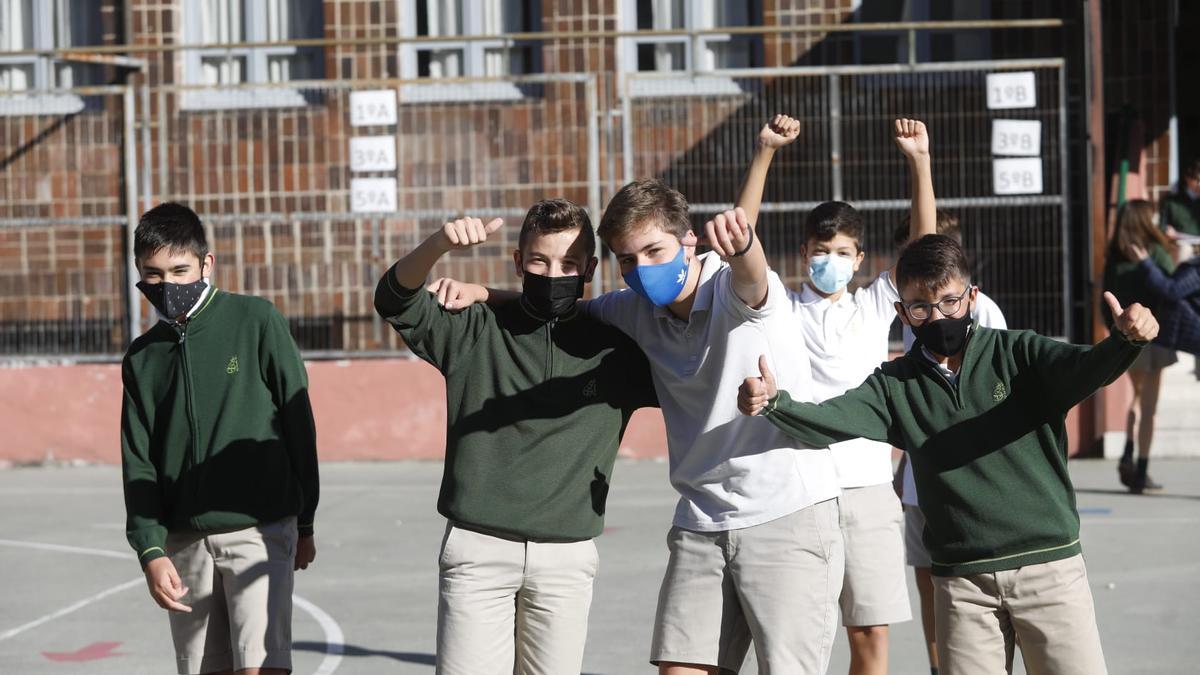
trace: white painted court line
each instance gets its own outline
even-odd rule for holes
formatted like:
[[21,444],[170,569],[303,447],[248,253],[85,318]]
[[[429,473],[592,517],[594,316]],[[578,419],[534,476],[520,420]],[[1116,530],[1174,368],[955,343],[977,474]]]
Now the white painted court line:
[[45,543],[4,539],[0,539],[0,546],[5,546],[34,549],[62,553],[75,554],[114,558],[125,560],[131,560],[135,559],[133,552],[122,552],[103,549],[88,548]]
[[344,636],[340,627],[332,617],[318,606],[297,595],[293,595],[293,603],[314,618],[320,625],[325,635],[326,650],[324,658],[313,675],[332,675],[340,665],[343,658],[344,644]]
[[0,634],[0,641],[8,639],[61,617],[72,613],[104,598],[119,592],[145,583],[144,577],[139,577],[118,585],[114,586],[66,607]]
[[[340,667],[344,650],[344,634],[340,626],[330,615],[317,605],[293,593],[293,603],[311,616],[320,626],[324,634],[326,647],[325,656],[313,675],[331,675]],[[80,609],[123,590],[145,583],[144,577],[139,577],[100,592],[71,605],[0,634],[0,641],[8,639]],[[5,546],[129,560],[135,559],[134,553],[34,542],[0,539],[0,546]]]

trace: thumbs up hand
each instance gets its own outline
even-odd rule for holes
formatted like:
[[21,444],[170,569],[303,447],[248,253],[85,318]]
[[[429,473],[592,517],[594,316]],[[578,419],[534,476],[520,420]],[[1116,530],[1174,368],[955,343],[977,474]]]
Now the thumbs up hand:
[[1131,341],[1140,342],[1150,342],[1158,335],[1159,327],[1157,320],[1149,309],[1137,303],[1123,309],[1114,295],[1106,291],[1103,296],[1114,318],[1114,329],[1122,334]]
[[503,223],[503,219],[495,218],[485,224],[480,218],[467,217],[445,223],[440,233],[440,242],[443,250],[447,251],[465,249],[486,242],[489,236],[499,230]]
[[764,406],[776,395],[778,391],[775,378],[767,363],[766,355],[762,355],[759,359],[759,377],[747,377],[739,388],[738,403],[739,411],[746,415],[753,416],[759,414]]

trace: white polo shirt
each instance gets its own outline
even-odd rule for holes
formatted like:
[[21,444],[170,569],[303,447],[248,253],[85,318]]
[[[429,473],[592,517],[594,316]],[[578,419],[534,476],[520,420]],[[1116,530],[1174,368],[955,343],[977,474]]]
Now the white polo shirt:
[[[821,296],[806,282],[799,292],[789,291],[792,310],[800,320],[807,348],[811,355],[814,398],[819,402],[838,396],[862,384],[888,357],[888,339],[890,327],[896,316],[894,303],[900,299],[887,270],[869,284],[850,293],[847,289],[835,303]],[[889,483],[892,479],[891,445],[860,438],[831,445],[840,487],[851,488]]]
[[804,449],[765,419],[740,415],[736,403],[738,388],[746,377],[758,375],[758,357],[765,353],[781,388],[798,400],[811,400],[810,360],[802,342],[796,339],[799,329],[795,315],[788,310],[787,292],[776,274],[769,272],[769,291],[762,309],[748,308],[731,289],[732,271],[718,256],[710,253],[698,257],[702,264],[695,301],[686,323],[629,290],[616,291],[580,304],[584,311],[632,336],[648,357],[666,426],[672,484],[680,495],[673,522],[676,526],[693,531],[722,531],[762,524],[840,494],[831,454],[827,449]]
[[[1006,319],[997,304],[981,291],[976,294],[975,317],[980,326],[999,329],[1007,329]],[[917,506],[918,502],[911,462],[906,462],[902,485],[901,502],[906,505]],[[903,340],[905,353],[910,351],[915,341],[915,338],[910,327],[903,326]]]

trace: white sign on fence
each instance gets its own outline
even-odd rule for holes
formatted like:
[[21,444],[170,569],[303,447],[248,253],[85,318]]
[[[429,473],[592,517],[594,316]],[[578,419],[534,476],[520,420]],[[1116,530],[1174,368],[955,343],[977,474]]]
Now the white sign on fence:
[[375,125],[395,125],[397,121],[397,108],[396,91],[392,89],[379,90],[355,91],[350,93],[350,118],[352,127]]
[[351,182],[351,211],[356,212],[393,212],[397,210],[397,180],[393,178],[353,178]]
[[986,75],[987,101],[987,108],[994,109],[1030,108],[1036,106],[1035,76],[1033,71],[993,73]]
[[350,169],[355,172],[368,171],[393,171],[397,169],[396,155],[395,136],[374,136],[354,137],[350,139]]
[[993,155],[1012,156],[1040,156],[1041,132],[1041,122],[1036,120],[1020,120],[994,119],[992,126],[992,151]]
[[1043,192],[1042,160],[1038,158],[1021,158],[1017,159],[993,159],[993,171],[994,193],[998,195],[1039,194]]

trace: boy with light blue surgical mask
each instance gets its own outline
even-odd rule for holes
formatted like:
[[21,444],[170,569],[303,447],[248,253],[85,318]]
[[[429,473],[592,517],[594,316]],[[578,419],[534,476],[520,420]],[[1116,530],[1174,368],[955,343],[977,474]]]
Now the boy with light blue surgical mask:
[[[809,279],[799,290],[789,290],[790,309],[799,321],[803,344],[795,353],[810,356],[815,401],[829,399],[857,386],[888,358],[888,336],[895,316],[894,305],[900,298],[894,282],[894,267],[884,271],[869,283],[852,290],[847,287],[864,262],[862,215],[848,203],[834,200],[820,204],[806,216],[801,254]],[[845,549],[845,568],[839,604],[851,651],[850,675],[881,675],[887,672],[888,625],[912,619],[905,578],[903,511],[892,486],[891,445],[868,440],[856,439],[831,445],[840,488],[840,527]],[[928,136],[923,122],[898,118],[894,123],[894,141],[907,162],[912,183],[912,206],[908,236],[915,239],[936,230],[936,210],[931,175]],[[753,221],[760,207],[766,170],[750,173],[738,203]],[[759,148],[785,145],[770,126],[760,131]],[[775,125],[791,125],[791,118],[775,119]]]

